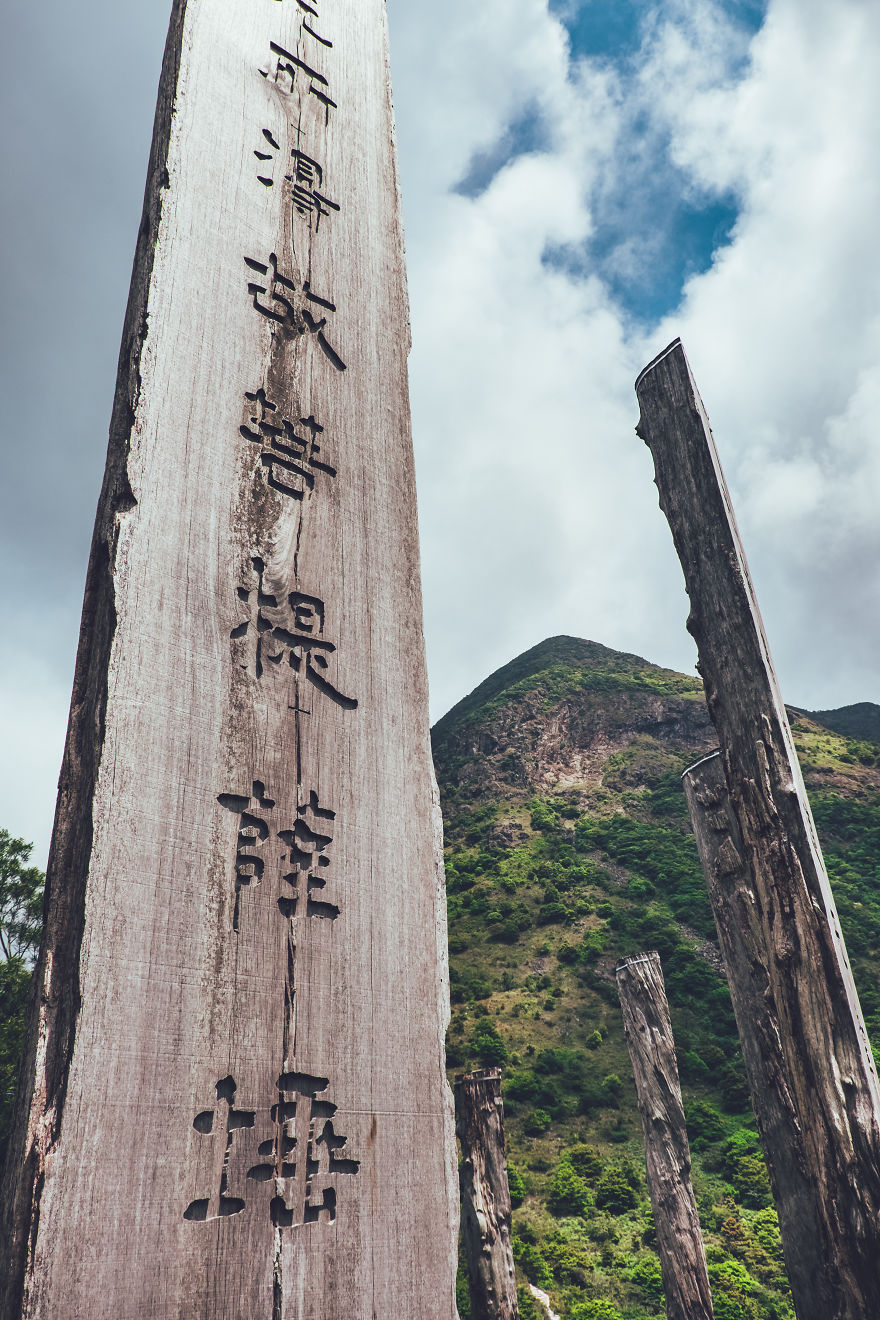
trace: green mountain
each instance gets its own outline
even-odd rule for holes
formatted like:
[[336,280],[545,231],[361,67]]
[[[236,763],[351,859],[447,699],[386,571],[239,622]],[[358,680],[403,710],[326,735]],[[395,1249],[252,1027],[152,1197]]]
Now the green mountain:
[[876,743],[880,743],[880,705],[870,702],[862,702],[831,710],[802,712],[815,723],[841,734],[848,739]]
[[[514,1212],[515,1252],[520,1279],[545,1289],[563,1320],[639,1320],[665,1314],[633,1084],[617,998],[613,969],[621,957],[649,948],[660,951],[670,1001],[694,1159],[693,1177],[708,1253],[717,1320],[792,1320],[776,1221],[749,1102],[730,1002],[680,781],[682,771],[716,744],[699,680],[578,638],[558,637],[541,643],[499,670],[438,722],[432,736],[445,819],[452,1017],[448,1040],[449,1071],[501,1064]],[[864,723],[850,737],[792,709],[793,728],[870,1031],[880,1041],[880,744],[868,740]],[[523,1291],[523,1318],[542,1314]],[[461,1288],[461,1315],[467,1317],[466,1289]]]

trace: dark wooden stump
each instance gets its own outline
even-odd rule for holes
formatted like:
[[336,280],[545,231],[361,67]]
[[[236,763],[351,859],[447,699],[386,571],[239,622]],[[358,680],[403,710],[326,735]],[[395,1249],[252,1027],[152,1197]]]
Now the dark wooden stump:
[[677,341],[647,367],[635,384],[642,412],[637,431],[652,451],[661,506],[670,524],[692,605],[688,626],[697,643],[709,710],[719,738],[721,775],[710,782],[705,762],[686,776],[697,831],[725,953],[755,1109],[764,1140],[798,1320],[860,1320],[880,1314],[880,1088],[780,691],[711,431],[681,344]]
[[459,1076],[455,1088],[456,1128],[462,1151],[460,1174],[462,1239],[468,1268],[472,1320],[518,1320],[518,1305],[511,1242],[511,1205],[507,1175],[503,1112],[498,1068]]
[[659,956],[653,952],[627,959],[616,972],[626,1038],[631,1058],[644,1136],[649,1192],[654,1213],[668,1320],[713,1320],[713,1309],[704,1248],[690,1176],[691,1163],[670,1018]]

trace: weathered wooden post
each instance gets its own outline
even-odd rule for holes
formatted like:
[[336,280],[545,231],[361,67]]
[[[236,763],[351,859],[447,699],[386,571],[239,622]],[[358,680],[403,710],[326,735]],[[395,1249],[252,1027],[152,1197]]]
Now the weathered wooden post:
[[511,1241],[511,1205],[507,1174],[502,1097],[500,1089],[500,1069],[494,1068],[460,1076],[455,1085],[456,1130],[461,1144],[462,1158],[459,1173],[461,1197],[461,1232],[468,1268],[472,1320],[518,1320],[519,1313]]
[[174,0],[121,357],[106,476],[95,531],[49,873],[48,927],[6,1180],[0,1312],[4,1320],[143,1317],[172,1320],[372,1320],[392,1316],[452,1318],[458,1221],[452,1100],[442,1072],[446,1017],[445,912],[428,723],[407,381],[408,320],[382,0]]
[[637,430],[652,451],[661,505],[671,528],[692,605],[688,625],[697,643],[708,705],[720,742],[720,776],[706,761],[685,776],[704,862],[707,867],[755,1109],[767,1155],[792,1292],[799,1320],[860,1320],[880,1313],[880,1089],[799,766],[730,501],[705,412],[679,340],[643,370],[635,385],[642,413]]
[[713,1308],[702,1235],[690,1175],[691,1162],[670,1017],[659,955],[654,951],[627,959],[615,969],[626,1038],[632,1063],[644,1136],[648,1185],[654,1215],[668,1320],[713,1320]]

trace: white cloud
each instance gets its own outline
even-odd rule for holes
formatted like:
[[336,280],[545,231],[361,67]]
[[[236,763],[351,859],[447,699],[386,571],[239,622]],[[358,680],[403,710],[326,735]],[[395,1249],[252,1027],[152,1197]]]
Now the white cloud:
[[[515,651],[554,631],[577,632],[687,668],[692,658],[678,570],[650,480],[650,467],[631,430],[637,416],[631,383],[640,366],[678,332],[683,337],[716,428],[788,698],[819,706],[880,696],[870,661],[879,639],[868,606],[878,589],[875,489],[880,458],[869,424],[876,391],[877,226],[880,89],[875,78],[880,12],[854,0],[833,7],[772,0],[763,28],[753,40],[706,0],[679,0],[657,6],[640,58],[628,69],[588,60],[571,62],[557,22],[540,3],[488,7],[476,20],[452,6],[450,31],[486,20],[485,79],[458,83],[456,149],[435,162],[428,173],[421,134],[434,71],[431,37],[422,37],[418,87],[402,54],[425,17],[419,7],[391,8],[399,114],[405,124],[403,162],[414,332],[412,371],[432,685],[437,713]],[[676,167],[690,195],[736,196],[741,211],[730,241],[708,272],[690,281],[679,310],[648,334],[636,330],[595,272],[572,273],[541,263],[547,244],[578,244],[594,230],[596,204],[637,174],[632,165],[653,152],[658,173]],[[531,104],[539,104],[547,130],[546,155],[514,160],[478,198],[448,197],[443,190],[466,169],[465,143],[482,150]],[[624,233],[606,268],[651,278],[651,245]]]

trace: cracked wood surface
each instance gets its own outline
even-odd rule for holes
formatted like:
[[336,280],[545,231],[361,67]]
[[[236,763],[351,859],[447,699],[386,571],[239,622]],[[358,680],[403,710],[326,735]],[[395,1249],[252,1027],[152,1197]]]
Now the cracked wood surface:
[[461,1199],[461,1234],[468,1270],[472,1320],[518,1320],[519,1314],[511,1237],[511,1206],[507,1170],[503,1110],[499,1068],[459,1076],[455,1086],[456,1131],[461,1145],[462,1157],[459,1172]]
[[858,1320],[880,1313],[880,1097],[876,1071],[786,715],[727,490],[707,418],[681,344],[677,340],[642,372],[635,385],[642,413],[636,430],[652,451],[661,506],[669,522],[691,603],[688,628],[697,642],[708,707],[719,738],[721,783],[708,781],[709,761],[686,773],[685,783],[720,935],[757,1118],[767,1157],[798,1320]]
[[654,1216],[668,1320],[713,1320],[714,1315],[703,1242],[690,1175],[691,1163],[671,1022],[659,955],[655,951],[628,959],[615,970],[626,1039],[632,1064],[644,1137],[648,1186]]
[[408,316],[382,0],[175,0],[163,67],[145,202],[124,332],[105,481],[97,517],[48,877],[48,923],[6,1171],[2,1319],[365,1320],[395,1315],[453,1318],[457,1215],[452,1104],[442,1066],[448,1002],[439,812],[430,756],[407,372]]

